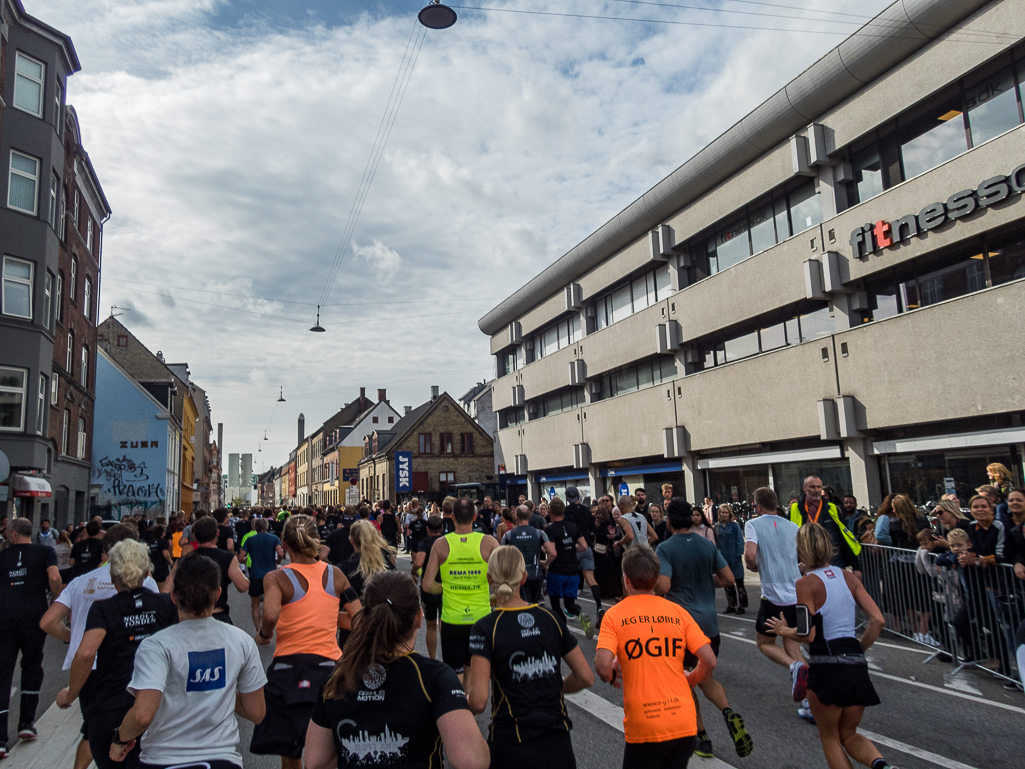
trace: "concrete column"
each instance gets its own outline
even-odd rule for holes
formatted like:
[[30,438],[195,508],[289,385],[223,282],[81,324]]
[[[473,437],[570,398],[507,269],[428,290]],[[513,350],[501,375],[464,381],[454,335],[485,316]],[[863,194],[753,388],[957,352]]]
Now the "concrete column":
[[526,476],[527,482],[526,481],[527,489],[526,494],[527,498],[536,504],[540,504],[541,498],[538,485],[536,482],[536,474],[528,471]]
[[588,481],[591,487],[591,495],[592,501],[602,495],[603,491],[601,483],[600,471],[598,467],[594,465],[588,465],[587,472]]
[[702,504],[706,493],[703,473],[697,466],[697,460],[694,455],[690,454],[682,459],[683,470],[685,479],[685,496],[692,504]]
[[860,506],[876,505],[881,503],[883,496],[877,457],[872,453],[872,440],[865,438],[850,438],[845,441],[845,452],[849,460],[852,480],[852,492],[857,498]]
[[835,326],[835,330],[837,333],[848,330],[855,325],[852,321],[860,314],[860,311],[855,311],[850,309],[850,294],[835,294],[830,296]]

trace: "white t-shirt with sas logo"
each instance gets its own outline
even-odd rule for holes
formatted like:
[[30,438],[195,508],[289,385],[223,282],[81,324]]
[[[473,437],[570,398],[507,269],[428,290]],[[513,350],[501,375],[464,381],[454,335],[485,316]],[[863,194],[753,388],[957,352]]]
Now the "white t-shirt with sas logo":
[[210,618],[199,620],[187,620],[162,630],[144,640],[137,650],[133,676],[128,688],[134,694],[141,690],[156,690],[162,692],[162,701],[153,722],[141,738],[141,761],[148,764],[174,764],[216,759],[230,761],[242,766],[242,758],[237,749],[239,731],[235,716],[236,692],[249,693],[264,687],[267,679],[261,665],[258,649],[252,637],[242,630]]

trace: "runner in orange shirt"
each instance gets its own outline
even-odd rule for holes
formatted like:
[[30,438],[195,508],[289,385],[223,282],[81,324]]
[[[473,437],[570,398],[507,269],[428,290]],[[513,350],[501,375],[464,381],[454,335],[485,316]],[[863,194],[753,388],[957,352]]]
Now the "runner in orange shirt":
[[[601,678],[624,690],[624,729],[626,742],[622,769],[685,769],[696,745],[697,724],[694,702],[689,690],[709,677],[717,664],[709,642],[689,613],[677,604],[657,596],[653,593],[660,571],[659,559],[649,547],[640,545],[627,550],[623,557],[622,568],[627,597],[606,611],[598,641],[595,668]],[[698,658],[698,666],[688,673],[684,667],[684,654],[689,651]]]

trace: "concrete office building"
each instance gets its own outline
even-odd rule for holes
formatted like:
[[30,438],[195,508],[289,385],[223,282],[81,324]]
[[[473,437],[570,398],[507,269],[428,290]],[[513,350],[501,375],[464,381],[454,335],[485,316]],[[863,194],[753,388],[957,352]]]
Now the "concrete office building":
[[512,481],[536,499],[573,481],[597,493],[645,485],[651,497],[665,481],[690,498],[749,499],[755,487],[770,483],[786,499],[809,473],[871,505],[889,491],[907,492],[920,502],[937,498],[951,485],[963,496],[986,479],[986,463],[1002,461],[1022,480],[1025,401],[1025,131],[1022,108],[1025,67],[1025,5],[1015,0],[905,0],[892,5],[480,320],[499,366],[492,399],[500,420],[499,439]]

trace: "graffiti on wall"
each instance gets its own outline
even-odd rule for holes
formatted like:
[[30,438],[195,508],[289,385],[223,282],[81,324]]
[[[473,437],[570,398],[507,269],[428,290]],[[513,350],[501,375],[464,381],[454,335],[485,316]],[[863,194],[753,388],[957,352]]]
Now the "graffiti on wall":
[[132,514],[156,514],[162,512],[166,496],[164,484],[150,479],[150,471],[144,461],[137,462],[125,454],[120,457],[107,456],[99,459],[96,469],[96,479],[102,483],[101,501],[110,505],[113,517],[119,518]]

